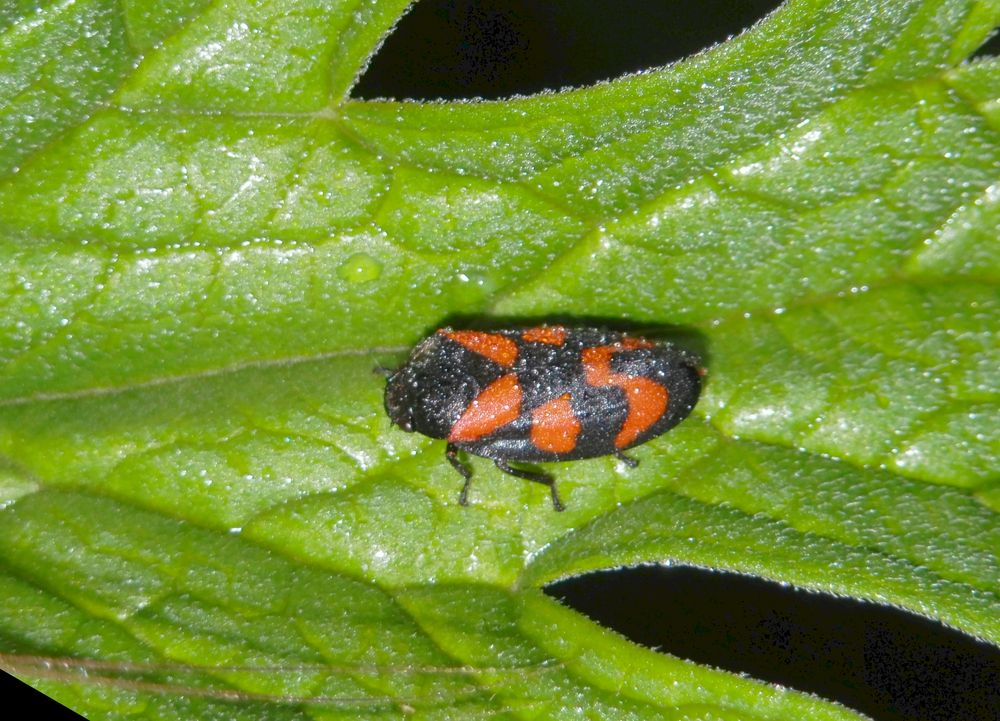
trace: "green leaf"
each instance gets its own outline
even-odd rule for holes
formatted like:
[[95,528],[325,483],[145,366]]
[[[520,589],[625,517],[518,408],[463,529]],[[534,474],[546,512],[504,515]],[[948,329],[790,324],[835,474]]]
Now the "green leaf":
[[[1000,240],[1000,62],[964,60],[1000,22],[1000,2],[963,0],[791,1],[746,34],[679,64],[589,88],[500,102],[425,104],[350,100],[350,88],[407,1],[125,2],[85,1],[9,4],[0,10],[0,466],[0,648],[3,664],[90,718],[396,718],[569,717],[585,709],[596,718],[859,719],[832,703],[639,648],[543,596],[541,584],[588,570],[640,563],[693,563],[901,606],[1000,644]],[[457,506],[460,483],[437,442],[389,427],[375,365],[394,366],[421,336],[458,314],[502,318],[604,317],[673,328],[705,357],[706,387],[691,419],[635,452],[636,470],[608,458],[550,467],[569,510],[554,514],[542,487],[501,475],[476,459],[471,507]]]

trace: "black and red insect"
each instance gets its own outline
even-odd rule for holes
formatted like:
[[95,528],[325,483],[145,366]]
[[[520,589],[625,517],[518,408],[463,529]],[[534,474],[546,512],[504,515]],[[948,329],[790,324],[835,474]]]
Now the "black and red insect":
[[673,346],[622,333],[598,329],[544,326],[485,331],[442,328],[420,343],[400,369],[388,377],[384,403],[392,422],[404,430],[447,440],[446,458],[465,479],[459,502],[467,505],[472,472],[457,456],[460,450],[491,459],[505,473],[549,486],[555,510],[563,510],[553,479],[546,474],[510,466],[510,461],[537,462],[566,461],[613,455],[634,467],[637,463],[622,452],[652,439],[681,422],[695,406],[700,390],[702,372],[695,357]]

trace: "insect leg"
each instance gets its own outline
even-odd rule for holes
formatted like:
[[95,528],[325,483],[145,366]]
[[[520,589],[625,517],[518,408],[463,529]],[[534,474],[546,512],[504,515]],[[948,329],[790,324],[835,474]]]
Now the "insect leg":
[[468,493],[470,488],[472,477],[472,472],[457,456],[458,448],[453,444],[449,443],[446,448],[446,457],[453,467],[465,480],[459,499],[460,505],[468,505]]
[[548,486],[550,488],[553,506],[556,511],[563,511],[565,508],[560,499],[556,488],[555,481],[552,477],[546,474],[533,472],[511,467],[507,462],[500,459],[494,459],[495,465],[502,471],[511,475]]
[[377,375],[380,375],[387,379],[394,375],[396,371],[392,369],[387,368],[379,363],[374,367],[372,372]]
[[612,454],[619,460],[626,464],[629,468],[634,468],[638,466],[639,462],[635,459],[625,455],[621,450],[615,449]]

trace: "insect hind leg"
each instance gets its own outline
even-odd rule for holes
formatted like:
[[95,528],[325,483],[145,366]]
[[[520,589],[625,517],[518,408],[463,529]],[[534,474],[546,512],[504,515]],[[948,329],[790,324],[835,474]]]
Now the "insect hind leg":
[[459,503],[464,506],[468,505],[468,494],[470,489],[472,477],[472,472],[458,457],[458,448],[453,444],[449,443],[446,448],[446,458],[457,472],[464,478],[464,484],[459,497]]
[[619,449],[614,449],[613,454],[616,458],[624,463],[630,468],[635,468],[639,466],[639,461],[626,455]]
[[545,485],[550,489],[553,506],[556,511],[562,511],[566,508],[562,503],[559,497],[554,479],[549,475],[542,473],[529,471],[512,467],[505,461],[499,459],[494,459],[494,462],[498,469],[513,476]]

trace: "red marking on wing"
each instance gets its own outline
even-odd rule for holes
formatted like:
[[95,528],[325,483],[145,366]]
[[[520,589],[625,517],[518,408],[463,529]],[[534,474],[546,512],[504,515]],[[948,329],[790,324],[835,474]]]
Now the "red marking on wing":
[[448,331],[442,330],[438,333],[460,344],[467,349],[492,360],[502,366],[507,367],[512,367],[518,356],[518,348],[516,343],[505,336],[475,331]]
[[621,384],[629,404],[629,411],[624,423],[615,440],[616,448],[626,448],[643,432],[655,423],[666,412],[668,404],[668,390],[660,384],[645,378],[624,376],[629,379]]
[[[623,389],[628,405],[628,412],[622,427],[615,439],[615,447],[621,449],[629,446],[639,435],[650,427],[666,412],[669,396],[667,389],[659,383],[642,377],[612,372],[611,361],[614,354],[622,350],[651,347],[651,345],[637,345],[623,342],[614,344],[583,349],[581,356],[588,384],[596,386],[614,386]],[[628,341],[636,341],[647,344],[643,339],[624,339]]]
[[573,411],[570,402],[570,394],[567,393],[538,407],[532,411],[531,441],[540,450],[556,453],[568,453],[576,447],[577,438],[581,430],[581,423]]
[[542,343],[550,345],[560,346],[564,344],[568,333],[564,327],[560,326],[541,326],[533,328],[525,329],[521,335],[522,339],[527,342]]
[[645,349],[653,348],[656,344],[643,338],[625,336],[617,345],[626,350]]
[[448,441],[453,442],[474,441],[517,419],[520,414],[522,399],[522,392],[515,374],[508,374],[493,382],[480,392],[451,429]]

